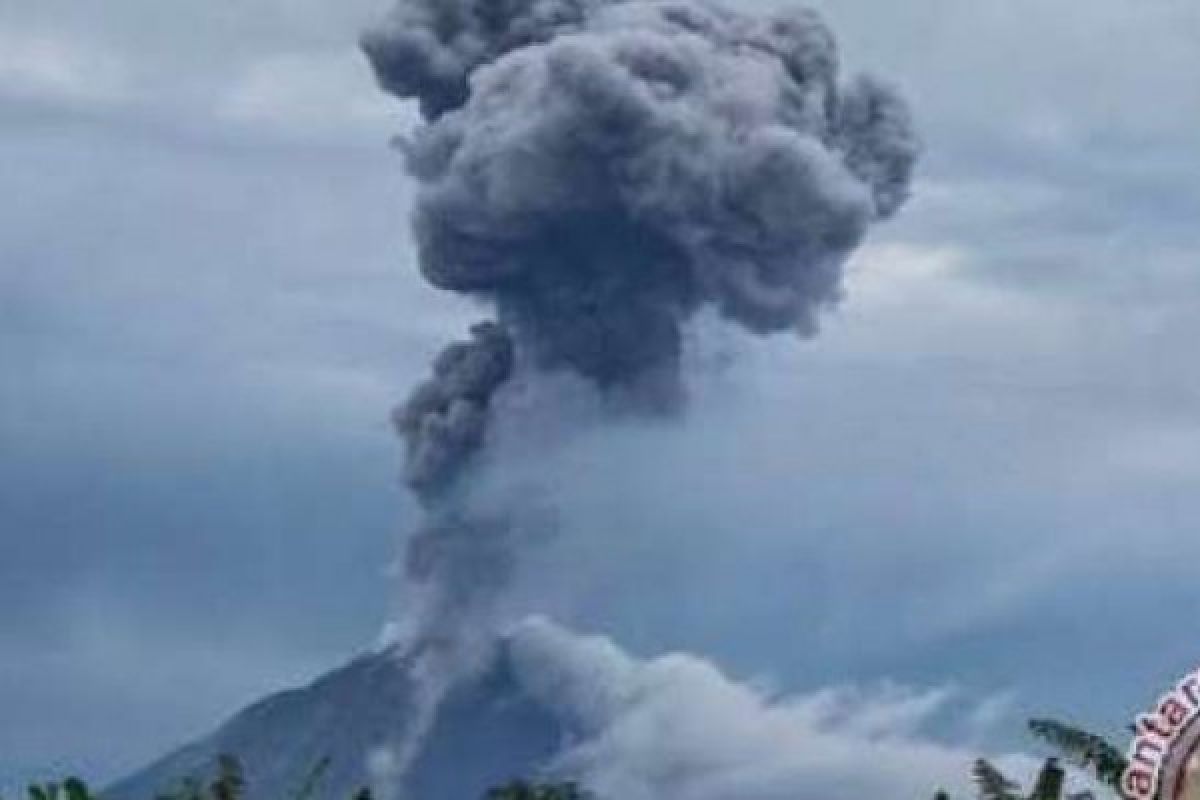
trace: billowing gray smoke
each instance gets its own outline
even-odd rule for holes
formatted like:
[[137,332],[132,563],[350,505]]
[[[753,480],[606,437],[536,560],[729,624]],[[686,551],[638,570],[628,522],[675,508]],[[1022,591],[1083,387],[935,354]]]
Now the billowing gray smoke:
[[407,0],[363,44],[384,88],[419,100],[427,121],[407,145],[408,166],[421,185],[415,219],[422,271],[436,287],[488,297],[536,367],[572,369],[604,388],[633,388],[665,403],[676,388],[682,321],[706,304],[755,332],[815,331],[817,311],[838,299],[842,262],[872,221],[892,213],[905,199],[917,148],[904,102],[877,82],[866,78],[841,87],[833,38],[813,13],[796,8],[763,20],[696,2],[621,2],[602,0]]
[[513,374],[514,356],[512,341],[504,329],[494,323],[485,322],[472,327],[472,340],[452,344],[443,350],[433,364],[433,376],[414,391],[406,403],[394,413],[394,424],[409,445],[406,473],[407,482],[424,502],[432,503],[441,491],[449,486],[460,466],[483,442],[492,394]]
[[430,516],[426,532],[416,537],[411,576],[438,597],[426,611],[424,641],[454,639],[453,621],[497,591],[486,573],[511,567],[504,551],[513,538],[503,519],[474,522],[461,497],[505,385],[559,370],[584,378],[612,407],[667,414],[680,407],[682,327],[697,311],[708,307],[754,333],[816,332],[818,313],[840,297],[843,263],[873,221],[889,216],[905,201],[918,146],[904,101],[875,79],[840,80],[834,37],[813,13],[797,7],[759,18],[693,0],[401,0],[388,19],[364,36],[362,45],[384,89],[418,101],[425,121],[404,144],[408,169],[419,185],[414,218],[422,272],[433,286],[482,298],[495,308],[496,320],[474,328],[471,341],[451,345],[436,362],[433,377],[414,393],[395,419],[408,449],[408,480]]
[[437,361],[434,378],[418,390],[397,418],[410,449],[409,482],[422,496],[437,495],[484,440],[490,397],[514,371],[513,342],[534,369],[570,369],[592,380],[600,390],[644,399],[661,408],[677,400],[682,323],[701,306],[711,306],[755,332],[815,331],[817,312],[839,298],[842,262],[872,221],[891,214],[904,202],[918,147],[904,103],[881,84],[865,77],[841,86],[834,38],[813,13],[795,8],[760,19],[702,3],[605,0],[403,0],[384,23],[364,36],[363,45],[383,87],[400,97],[418,99],[426,122],[406,145],[409,169],[420,185],[415,218],[422,271],[433,285],[493,300],[500,322],[479,327],[473,342],[455,344]]

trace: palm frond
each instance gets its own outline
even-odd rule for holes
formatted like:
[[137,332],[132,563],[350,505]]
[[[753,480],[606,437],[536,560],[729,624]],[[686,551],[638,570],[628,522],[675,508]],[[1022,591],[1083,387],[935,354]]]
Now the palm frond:
[[1103,738],[1071,725],[1053,719],[1034,719],[1029,722],[1029,728],[1032,734],[1055,747],[1070,764],[1090,772],[1101,782],[1119,790],[1122,775],[1127,765],[1127,759],[1120,750]]
[[1020,789],[1019,785],[1009,779],[997,768],[985,759],[981,758],[976,760],[972,772],[980,800],[1021,800]]

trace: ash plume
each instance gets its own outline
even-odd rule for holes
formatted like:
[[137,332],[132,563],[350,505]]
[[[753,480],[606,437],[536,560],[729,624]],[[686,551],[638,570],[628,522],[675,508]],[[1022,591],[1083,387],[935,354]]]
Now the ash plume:
[[507,390],[560,371],[582,378],[608,406],[622,413],[675,414],[683,406],[683,328],[698,311],[709,308],[753,334],[817,332],[819,313],[840,300],[843,264],[873,222],[891,215],[905,202],[919,146],[903,99],[872,77],[842,81],[834,36],[813,12],[795,7],[757,17],[696,0],[401,0],[390,15],[362,37],[362,47],[385,91],[419,103],[424,122],[400,145],[418,189],[413,217],[421,272],[433,287],[477,297],[494,310],[494,319],[474,327],[471,340],[450,345],[394,419],[407,449],[406,478],[428,518],[408,557],[410,583],[424,590],[412,636],[415,651],[433,653],[443,674],[465,659],[474,627],[489,627],[489,615],[514,566],[520,538],[514,517],[471,508],[469,478],[484,453]]
[[409,170],[420,184],[415,223],[422,272],[435,287],[486,297],[537,368],[578,371],[602,389],[635,389],[667,402],[677,388],[682,322],[704,305],[756,332],[815,331],[818,311],[839,299],[842,263],[872,221],[891,214],[904,201],[918,148],[903,101],[875,79],[840,84],[834,38],[812,12],[798,8],[761,19],[696,2],[408,0],[362,42],[384,89],[419,101],[427,122],[405,145]]
[[485,322],[473,326],[470,340],[452,343],[442,351],[433,364],[432,377],[415,389],[405,404],[396,410],[393,421],[397,430],[407,443],[406,481],[420,499],[427,504],[433,503],[440,491],[448,486],[470,456],[483,442],[492,395],[512,375],[514,356],[512,340],[504,329],[495,323]]
[[[968,747],[938,743],[927,735],[933,722],[957,724],[955,707],[967,706],[967,699],[946,688],[916,691],[893,685],[865,688],[840,687],[797,696],[775,696],[730,678],[709,660],[685,653],[670,653],[647,661],[632,657],[605,636],[582,636],[535,617],[517,624],[506,639],[506,652],[522,689],[556,714],[573,734],[550,764],[550,772],[581,781],[600,797],[627,800],[777,800],[812,797],[834,800],[885,796],[922,797],[932,781],[969,794],[965,779],[974,758]],[[1008,757],[1003,760],[1026,775],[1036,772],[1036,761]],[[986,699],[963,710],[972,712],[988,703]]]

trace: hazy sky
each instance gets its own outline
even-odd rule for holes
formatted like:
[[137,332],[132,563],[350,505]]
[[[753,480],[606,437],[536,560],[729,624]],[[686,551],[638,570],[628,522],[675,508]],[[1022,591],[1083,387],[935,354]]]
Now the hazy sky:
[[[683,647],[712,655],[732,672],[800,690],[881,679],[997,697],[1009,731],[1030,711],[1063,713],[1112,730],[1200,659],[1193,560],[1200,557],[1200,367],[1193,351],[1200,336],[1200,6],[1193,0],[827,0],[818,4],[840,36],[846,65],[891,76],[911,99],[928,148],[912,203],[854,259],[846,301],[816,340],[754,342],[702,325],[692,419],[673,429],[611,431],[563,457],[564,538],[548,558],[578,564],[563,612],[645,654]],[[377,92],[353,42],[381,5],[373,0],[249,0],[170,5],[146,0],[0,0],[0,360],[0,784],[70,768],[111,778],[206,730],[248,700],[334,665],[375,640],[392,598],[391,562],[408,512],[387,415],[441,344],[482,312],[420,285],[405,221],[409,186],[387,141],[412,115]]]

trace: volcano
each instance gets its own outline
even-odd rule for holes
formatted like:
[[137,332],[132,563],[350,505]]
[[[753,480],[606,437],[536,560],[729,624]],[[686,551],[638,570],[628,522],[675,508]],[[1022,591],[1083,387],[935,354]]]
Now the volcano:
[[[927,798],[930,785],[968,795],[972,751],[930,735],[933,722],[944,727],[954,711],[953,694],[942,690],[912,691],[890,684],[871,692],[847,687],[786,696],[731,679],[709,660],[679,652],[644,659],[628,654],[606,636],[580,634],[538,617],[518,623],[496,639],[472,671],[448,683],[429,719],[421,717],[419,659],[398,648],[366,655],[302,688],[276,694],[242,711],[208,737],[186,746],[109,789],[104,795],[115,800],[151,800],[186,776],[208,777],[218,754],[231,753],[243,761],[248,779],[247,797],[294,798],[315,764],[328,757],[330,765],[313,795],[316,800],[348,800],[361,786],[372,785],[378,797],[423,800],[471,800],[515,778],[577,781],[600,797],[627,800],[858,800],[863,797]],[[412,759],[397,763],[404,742],[415,742]]]
[[[394,648],[362,656],[316,679],[310,685],[273,694],[234,715],[210,735],[186,745],[110,787],[104,795],[119,800],[152,800],[188,777],[209,778],[219,754],[235,754],[245,767],[250,796],[274,798],[292,797],[318,763],[329,761],[313,800],[348,800],[360,787],[379,784],[369,765],[404,735],[414,716],[412,661]],[[480,798],[488,787],[540,772],[570,736],[563,722],[525,692],[514,670],[507,642],[500,643],[482,672],[453,688],[441,705],[437,719],[404,783],[406,794],[430,800]]]

